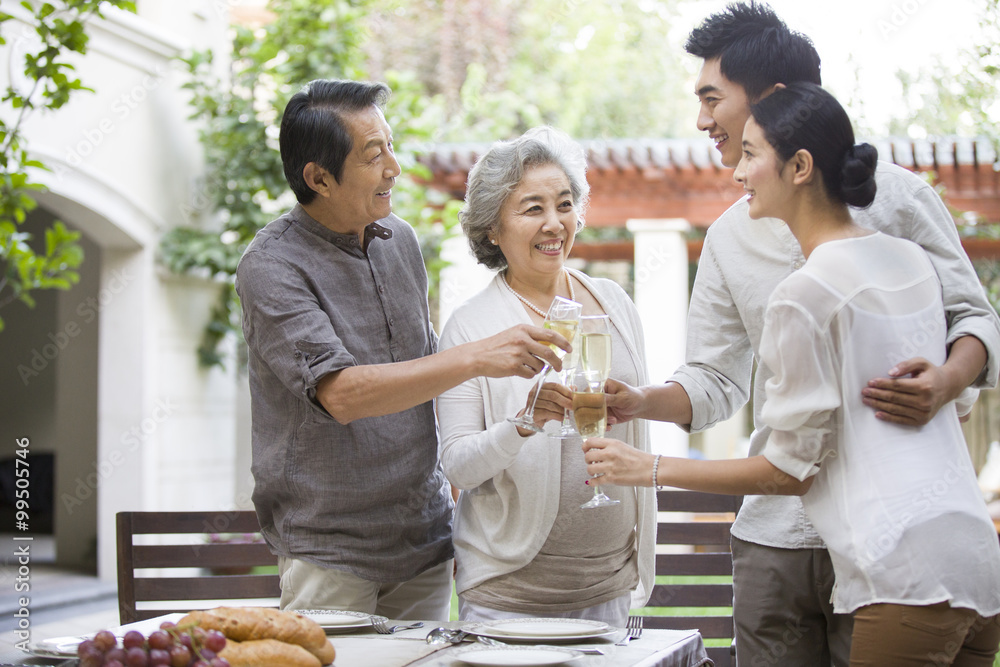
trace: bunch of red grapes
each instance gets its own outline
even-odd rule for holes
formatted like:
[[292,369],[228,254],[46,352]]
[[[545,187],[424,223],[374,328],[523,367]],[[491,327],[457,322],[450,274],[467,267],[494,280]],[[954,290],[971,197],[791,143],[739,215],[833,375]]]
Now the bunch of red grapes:
[[160,624],[160,629],[153,632],[147,637],[134,629],[125,634],[119,646],[116,635],[107,630],[100,631],[91,639],[83,641],[78,647],[77,653],[82,667],[229,667],[229,662],[217,655],[226,645],[226,636],[215,630],[207,631],[198,626],[180,627],[170,621]]

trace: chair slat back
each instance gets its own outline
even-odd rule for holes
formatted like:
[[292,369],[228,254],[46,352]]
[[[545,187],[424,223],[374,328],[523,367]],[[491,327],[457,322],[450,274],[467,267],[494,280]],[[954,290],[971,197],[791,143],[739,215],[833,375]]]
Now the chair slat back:
[[[244,535],[259,538],[259,524],[254,511],[208,511],[204,512],[120,512],[117,516],[118,585],[120,621],[125,624],[173,612],[186,612],[199,607],[197,601],[213,601],[219,604],[250,600],[262,600],[269,606],[276,606],[280,594],[279,579],[277,573],[249,574],[254,567],[275,567],[278,558],[260,541],[212,541],[222,535]],[[136,544],[136,535],[156,535],[158,544]],[[167,570],[155,576],[137,576],[136,570],[148,569]],[[185,569],[172,575],[169,570]],[[202,572],[193,576],[191,568]]]
[[[730,527],[742,503],[742,497],[677,490],[664,490],[657,493],[658,511],[672,513],[661,518],[657,530],[657,545],[669,545],[668,553],[658,553],[656,557],[656,576],[697,577],[693,581],[655,585],[647,607],[665,611],[668,615],[645,615],[644,620],[645,627],[675,629],[699,629],[704,639],[727,639],[727,645],[707,648],[708,655],[718,667],[730,667],[735,664],[730,647],[734,633],[732,611],[732,560],[730,550]],[[692,615],[689,608],[722,607],[709,615]],[[704,577],[720,577],[718,584],[712,580],[705,581]]]

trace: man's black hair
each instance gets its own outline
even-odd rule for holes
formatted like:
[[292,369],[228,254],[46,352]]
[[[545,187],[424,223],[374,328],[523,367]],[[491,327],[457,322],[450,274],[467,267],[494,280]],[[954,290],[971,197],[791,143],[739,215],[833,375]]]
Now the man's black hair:
[[790,30],[766,3],[752,1],[729,4],[726,9],[710,16],[690,33],[684,48],[690,54],[705,60],[719,59],[721,73],[729,80],[742,86],[752,102],[757,100],[775,84],[803,81],[821,85],[820,59],[811,40],[801,33]]

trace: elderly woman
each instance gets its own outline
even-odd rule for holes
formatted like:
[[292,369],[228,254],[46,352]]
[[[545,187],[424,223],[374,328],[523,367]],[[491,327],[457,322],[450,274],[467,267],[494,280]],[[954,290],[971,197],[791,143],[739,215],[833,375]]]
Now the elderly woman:
[[[477,377],[438,397],[443,469],[453,485],[460,489],[454,531],[460,616],[462,620],[491,620],[526,617],[558,617],[587,619],[623,626],[631,606],[644,606],[652,588],[655,532],[655,500],[651,489],[613,488],[610,493],[621,505],[593,510],[579,508],[592,494],[578,437],[565,442],[517,428],[507,418],[525,413],[533,382],[523,378]],[[440,349],[483,338],[518,323],[541,325],[550,302],[558,295],[582,303],[584,315],[609,315],[612,326],[612,377],[632,384],[646,378],[643,332],[637,311],[626,293],[612,281],[593,278],[565,267],[588,199],[585,156],[581,147],[560,131],[542,126],[512,141],[495,143],[470,172],[466,202],[459,217],[477,261],[498,272],[490,285],[455,311],[442,332]],[[567,389],[547,382],[534,411],[535,424],[561,420],[569,402]],[[649,451],[645,422],[638,420],[612,428],[608,434],[642,451]]]

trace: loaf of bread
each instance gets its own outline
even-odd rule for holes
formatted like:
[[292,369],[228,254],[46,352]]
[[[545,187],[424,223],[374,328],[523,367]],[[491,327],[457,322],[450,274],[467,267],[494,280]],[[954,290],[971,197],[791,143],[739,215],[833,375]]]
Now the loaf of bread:
[[194,623],[207,630],[219,630],[230,640],[241,642],[269,639],[300,646],[315,656],[323,666],[333,662],[335,655],[334,648],[327,638],[323,628],[314,621],[293,611],[281,611],[273,608],[251,607],[219,607],[213,609],[193,611],[180,620],[177,624]]
[[272,639],[261,639],[241,642],[229,641],[219,655],[228,661],[231,667],[321,667],[320,660],[314,655],[297,644],[292,644]]

